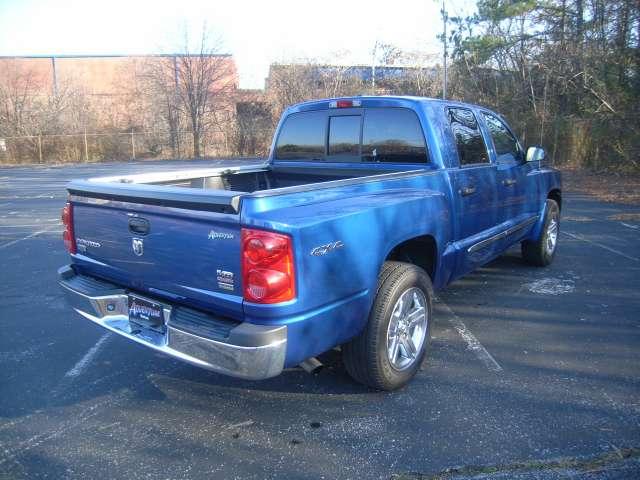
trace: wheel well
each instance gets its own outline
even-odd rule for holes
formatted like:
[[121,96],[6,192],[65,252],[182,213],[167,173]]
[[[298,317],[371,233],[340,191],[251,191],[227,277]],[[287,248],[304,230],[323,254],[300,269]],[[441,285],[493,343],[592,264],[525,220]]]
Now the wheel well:
[[411,263],[424,269],[433,281],[436,271],[437,246],[434,238],[429,235],[425,235],[407,240],[396,246],[390,252],[385,260],[391,260]]
[[562,209],[562,202],[561,191],[557,189],[553,189],[555,190],[550,191],[547,197],[549,199],[556,201],[560,210]]

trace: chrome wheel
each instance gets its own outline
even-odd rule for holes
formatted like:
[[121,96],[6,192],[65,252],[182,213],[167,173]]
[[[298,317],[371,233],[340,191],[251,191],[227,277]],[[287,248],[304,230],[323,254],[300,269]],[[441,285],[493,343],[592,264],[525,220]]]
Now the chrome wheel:
[[398,370],[404,370],[412,366],[420,355],[426,336],[428,324],[428,314],[426,296],[419,288],[413,287],[403,292],[394,305],[387,330],[387,355],[392,367]]
[[545,246],[546,252],[548,255],[552,255],[556,247],[559,228],[558,220],[556,216],[552,216],[547,227],[546,234],[546,239]]

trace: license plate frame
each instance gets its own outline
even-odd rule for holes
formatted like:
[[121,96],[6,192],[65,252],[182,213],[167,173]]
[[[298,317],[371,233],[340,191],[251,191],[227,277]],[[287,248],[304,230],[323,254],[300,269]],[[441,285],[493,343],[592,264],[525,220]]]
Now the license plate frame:
[[154,300],[137,295],[132,294],[128,294],[128,313],[129,321],[148,328],[163,328],[165,325],[165,310],[170,307]]

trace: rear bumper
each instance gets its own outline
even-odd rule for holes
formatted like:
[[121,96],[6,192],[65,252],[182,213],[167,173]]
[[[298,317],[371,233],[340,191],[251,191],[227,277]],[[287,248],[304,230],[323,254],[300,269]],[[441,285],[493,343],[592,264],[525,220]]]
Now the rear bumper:
[[[72,308],[85,318],[115,333],[153,349],[191,364],[231,376],[252,380],[269,378],[280,374],[283,370],[287,347],[287,326],[265,326],[246,323],[236,323],[161,302],[168,306],[164,309],[165,325],[159,329],[145,328],[128,320],[128,291],[113,284],[77,274],[69,265],[59,270],[59,282]],[[178,316],[177,311],[188,311]]]

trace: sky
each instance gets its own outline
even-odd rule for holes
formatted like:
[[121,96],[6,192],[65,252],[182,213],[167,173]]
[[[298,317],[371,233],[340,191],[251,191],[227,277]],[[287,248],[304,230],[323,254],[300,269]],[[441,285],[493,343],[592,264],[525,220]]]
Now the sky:
[[[50,55],[141,54],[179,52],[185,28],[193,39],[199,37],[204,24],[222,53],[233,53],[238,66],[241,88],[262,88],[270,63],[306,59],[316,59],[335,63],[370,64],[375,41],[392,44],[406,51],[418,51],[438,57],[442,51],[442,46],[435,36],[442,31],[441,2],[433,0],[324,0],[311,2],[307,0],[289,1],[207,0],[154,0],[0,0],[0,55]],[[446,0],[449,16],[472,13],[475,2],[470,0]]]

